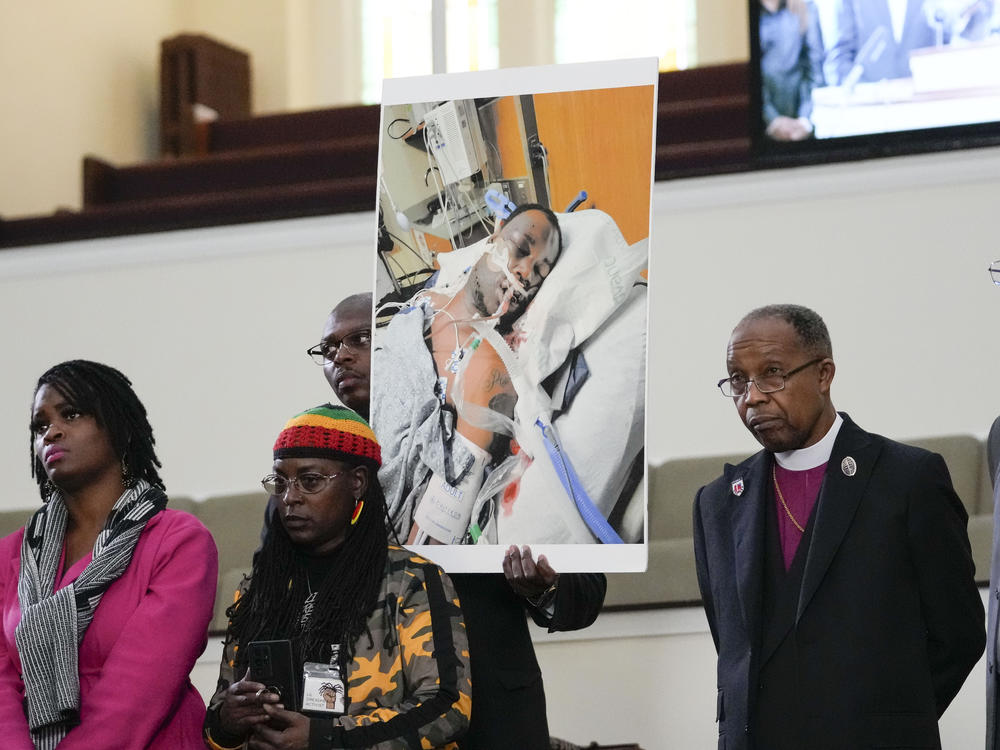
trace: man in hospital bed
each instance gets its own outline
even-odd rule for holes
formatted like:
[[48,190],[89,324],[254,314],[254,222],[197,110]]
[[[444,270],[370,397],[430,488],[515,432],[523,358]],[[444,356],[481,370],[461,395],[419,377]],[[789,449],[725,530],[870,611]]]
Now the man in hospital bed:
[[[487,242],[440,256],[441,274],[434,288],[420,294],[376,336],[373,354],[373,425],[383,444],[383,482],[393,524],[401,538],[412,543],[508,543],[620,541],[605,521],[624,492],[631,494],[630,467],[642,459],[645,356],[645,286],[632,286],[647,261],[645,242],[628,247],[611,218],[597,210],[556,216],[538,206],[521,206]],[[574,482],[563,484],[550,455],[579,472]],[[626,541],[638,541],[642,524],[641,510],[630,515]],[[577,504],[581,495],[591,504],[589,510]]]

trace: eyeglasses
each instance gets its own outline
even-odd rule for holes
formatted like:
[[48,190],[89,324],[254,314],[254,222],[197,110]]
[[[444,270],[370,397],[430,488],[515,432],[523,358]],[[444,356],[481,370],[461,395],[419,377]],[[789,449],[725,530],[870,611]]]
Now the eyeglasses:
[[723,395],[729,398],[741,397],[747,395],[751,382],[755,385],[760,393],[765,394],[776,392],[784,389],[787,379],[810,366],[823,361],[824,357],[818,357],[786,373],[778,372],[769,372],[756,378],[749,378],[739,374],[720,380],[717,385]]
[[325,475],[318,473],[308,472],[290,478],[275,474],[266,475],[261,481],[262,486],[269,494],[284,497],[290,486],[295,486],[300,493],[309,495],[321,492],[327,488],[332,480],[344,472],[339,472],[329,475]]
[[1000,286],[1000,260],[995,260],[988,268],[989,273],[992,281],[995,286]]
[[356,353],[362,353],[370,349],[371,339],[371,331],[368,327],[348,334],[338,341],[334,339],[328,340],[309,348],[306,352],[316,364],[321,366],[333,361],[342,346]]

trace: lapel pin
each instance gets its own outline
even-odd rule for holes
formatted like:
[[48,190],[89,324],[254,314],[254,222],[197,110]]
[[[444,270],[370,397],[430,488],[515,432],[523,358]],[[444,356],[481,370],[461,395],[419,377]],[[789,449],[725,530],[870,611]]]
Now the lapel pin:
[[737,497],[741,496],[743,492],[745,487],[743,478],[742,477],[732,482],[731,486],[732,492]]
[[857,471],[857,465],[855,460],[852,457],[848,456],[841,461],[841,469],[844,475],[849,477],[855,475]]

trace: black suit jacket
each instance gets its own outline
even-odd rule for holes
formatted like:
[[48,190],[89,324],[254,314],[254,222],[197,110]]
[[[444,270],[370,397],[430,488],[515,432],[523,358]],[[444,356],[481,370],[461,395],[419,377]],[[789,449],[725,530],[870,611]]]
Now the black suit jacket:
[[606,577],[602,574],[561,574],[557,585],[554,614],[550,623],[537,614],[524,599],[513,592],[503,574],[451,574],[452,579],[461,602],[469,642],[472,685],[472,716],[469,734],[459,743],[462,750],[546,750],[550,747],[542,678],[530,637],[525,612],[526,608],[540,626],[560,631],[584,628],[593,623],[602,608],[606,590]]
[[[796,745],[810,750],[873,747],[940,747],[937,722],[984,650],[984,612],[974,578],[965,510],[953,489],[947,468],[941,456],[865,432],[844,415],[845,421],[837,437],[817,503],[798,599],[786,631],[761,642],[765,525],[773,456],[764,450],[736,466],[726,465],[723,475],[699,491],[694,503],[694,538],[699,585],[717,651],[719,748],[754,749],[761,670],[780,651],[781,667],[767,671],[781,681],[766,692],[784,697],[783,712],[798,719]],[[849,456],[857,467],[852,476],[841,465]]]

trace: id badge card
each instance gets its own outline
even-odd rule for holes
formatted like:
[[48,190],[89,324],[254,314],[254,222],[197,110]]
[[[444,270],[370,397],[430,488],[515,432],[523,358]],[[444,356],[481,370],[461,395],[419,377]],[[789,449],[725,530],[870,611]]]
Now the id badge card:
[[303,691],[302,710],[324,715],[336,715],[343,714],[345,710],[345,686],[340,674],[339,666],[308,662],[303,665]]

